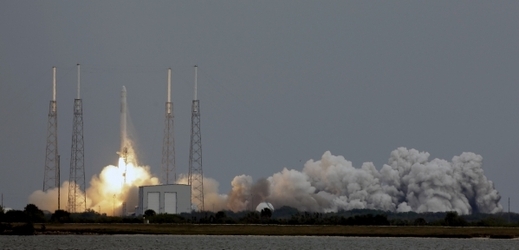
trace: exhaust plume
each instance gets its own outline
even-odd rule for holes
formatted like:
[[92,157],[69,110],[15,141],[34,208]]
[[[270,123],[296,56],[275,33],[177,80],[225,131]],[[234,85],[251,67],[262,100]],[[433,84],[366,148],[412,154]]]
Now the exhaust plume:
[[[484,175],[481,156],[473,153],[463,153],[449,161],[438,159],[429,160],[429,153],[401,147],[391,152],[388,162],[378,171],[371,162],[363,163],[360,168],[356,168],[342,156],[335,156],[328,151],[323,154],[320,160],[308,160],[301,171],[285,169],[268,177],[254,182],[251,176],[241,175],[234,177],[231,183],[232,189],[228,194],[219,194],[219,183],[211,178],[204,177],[204,202],[208,211],[229,210],[235,211],[252,210],[262,202],[269,202],[276,208],[284,206],[294,207],[301,211],[324,212],[336,212],[340,210],[363,209],[375,209],[396,212],[434,212],[455,211],[460,214],[501,212],[503,208],[499,202],[501,197],[491,181]],[[127,171],[126,182],[122,186],[123,178],[122,174],[124,159],[120,158],[119,166],[106,166],[100,174],[93,177],[87,190],[87,207],[94,209],[101,207],[106,211],[113,207],[115,214],[120,214],[122,202],[126,201],[129,208],[137,204],[137,187],[143,185],[152,185],[159,184],[159,180],[151,175],[147,166],[142,167],[135,165],[136,157],[132,155],[127,158],[134,160],[126,165]],[[46,210],[53,211],[56,207],[57,188],[46,191],[36,191],[29,197],[29,201]],[[177,184],[187,184],[187,176],[181,174]],[[62,208],[67,202],[62,200]],[[67,187],[68,183],[64,182],[63,186]],[[134,152],[132,147],[128,152]],[[67,197],[65,192],[61,197]]]
[[[126,98],[128,93],[123,85],[121,92],[120,127],[121,146],[118,152],[119,158],[117,166],[111,165],[105,167],[99,175],[94,175],[90,182],[90,187],[86,190],[86,194],[79,194],[82,196],[86,195],[86,205],[87,209],[108,211],[107,214],[112,215],[118,215],[122,214],[122,205],[126,202],[126,207],[130,212],[137,204],[137,195],[139,186],[148,185],[155,185],[159,184],[158,178],[153,177],[148,166],[138,166],[137,156],[134,144],[127,128],[129,117]],[[56,188],[44,192],[39,190],[30,195],[29,202],[34,204],[41,208],[49,211],[53,211],[57,209],[57,196],[58,189]],[[68,197],[67,193],[68,185],[77,185],[74,183],[63,182],[62,197]],[[60,209],[66,209],[67,199],[61,199],[60,204]]]
[[482,156],[467,152],[453,158],[451,162],[439,159],[429,160],[429,153],[401,147],[392,152],[388,162],[378,171],[371,162],[364,163],[360,168],[354,168],[351,162],[340,156],[334,156],[327,150],[319,161],[310,160],[306,162],[302,171],[285,169],[253,184],[252,177],[245,175],[235,177],[231,183],[232,189],[227,197],[227,210],[238,211],[249,209],[264,201],[272,203],[275,207],[290,206],[302,211],[329,212],[336,212],[340,210],[363,209],[374,209],[397,212],[431,212],[456,211],[460,214],[480,213],[494,213],[502,211],[502,207],[499,203],[501,197],[490,180],[484,175],[482,167]]
[[[138,166],[133,148],[129,148],[127,160],[120,156],[118,166],[110,165],[105,167],[99,175],[94,175],[90,182],[90,186],[86,191],[87,209],[98,211],[100,210],[109,215],[121,215],[123,202],[125,202],[129,211],[133,211],[133,207],[137,206],[138,187],[145,185],[155,185],[159,184],[159,180],[151,174],[148,166]],[[32,193],[29,197],[29,202],[36,205],[43,210],[54,211],[57,209],[57,197],[58,187],[45,192],[38,190]],[[61,197],[68,197],[68,188],[69,182],[65,181],[62,185],[61,192]],[[60,202],[60,208],[67,211],[67,199],[62,198]],[[126,144],[131,146],[131,143]]]

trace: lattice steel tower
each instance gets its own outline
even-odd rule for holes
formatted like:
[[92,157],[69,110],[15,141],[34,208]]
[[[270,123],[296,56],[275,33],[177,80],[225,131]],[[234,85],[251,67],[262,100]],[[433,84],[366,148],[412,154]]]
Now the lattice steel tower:
[[69,189],[68,192],[68,211],[73,213],[86,211],[85,179],[84,158],[83,122],[82,101],[80,97],[80,65],[77,64],[78,75],[77,97],[74,101],[74,113],[72,133],[72,139],[70,163]]
[[58,142],[57,125],[58,127],[57,116],[56,89],[56,67],[53,67],[53,92],[52,99],[49,105],[48,122],[47,133],[46,154],[44,170],[43,190],[44,192],[55,187],[59,187],[59,183]]
[[174,125],[173,104],[171,101],[171,67],[168,70],[168,86],[167,101],[165,104],[165,123],[163,143],[162,154],[162,182],[166,184],[171,184],[176,182],[176,169],[174,131]]
[[192,185],[192,201],[198,206],[199,212],[204,210],[203,176],[202,161],[202,145],[201,141],[200,118],[200,109],[199,100],[197,100],[197,67],[195,64],[195,74],[194,97],[192,104],[191,131],[191,137],[189,157],[189,164],[188,185]]

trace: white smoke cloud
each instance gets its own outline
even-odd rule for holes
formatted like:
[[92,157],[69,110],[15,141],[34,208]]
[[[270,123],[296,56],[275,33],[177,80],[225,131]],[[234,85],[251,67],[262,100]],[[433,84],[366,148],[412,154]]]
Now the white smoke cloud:
[[[219,194],[219,183],[211,178],[204,177],[204,198],[205,210],[214,211],[226,210],[239,211],[254,209],[260,202],[270,202],[274,207],[291,206],[301,211],[324,212],[336,212],[340,210],[363,209],[374,209],[397,212],[431,212],[456,211],[460,214],[468,214],[476,212],[493,213],[502,211],[502,207],[499,203],[501,197],[490,180],[484,175],[481,156],[473,153],[463,153],[449,161],[438,159],[429,160],[429,153],[401,147],[391,152],[388,162],[379,170],[371,163],[364,163],[360,168],[356,168],[342,156],[334,156],[328,151],[323,154],[320,160],[310,160],[305,163],[302,171],[285,169],[265,179],[254,182],[251,176],[245,175],[235,176],[231,183],[232,188],[229,194]],[[137,198],[137,187],[143,185],[154,185],[159,183],[158,179],[150,174],[148,167],[136,167],[130,166],[127,176],[130,180],[131,185],[125,185],[121,192],[121,179],[113,180],[114,176],[120,178],[122,169],[114,166],[107,166],[98,176],[94,176],[87,191],[87,207],[96,208],[102,206],[105,210],[111,208],[116,200],[117,210],[125,199],[130,206]],[[46,192],[36,191],[29,197],[29,201],[46,210],[53,211],[57,205],[57,188]],[[66,208],[66,202],[68,183],[64,182],[62,190],[61,208]],[[187,184],[187,176],[181,175],[176,183]]]
[[397,212],[429,212],[456,211],[461,214],[467,214],[475,212],[494,213],[502,211],[502,207],[499,203],[500,197],[492,182],[487,179],[483,172],[482,165],[482,157],[473,153],[464,153],[453,158],[451,162],[439,159],[428,160],[430,155],[425,152],[420,152],[414,149],[398,148],[391,153],[389,162],[378,171],[372,163],[365,163],[359,168],[353,167],[351,162],[340,156],[334,156],[328,150],[318,161],[310,160],[306,162],[302,171],[284,169],[280,172],[276,173],[262,182],[267,181],[269,185],[260,189],[252,187],[258,184],[252,182],[252,177],[244,175],[235,177],[231,183],[232,188],[227,201],[227,209],[235,211],[245,210],[250,207],[251,197],[258,197],[256,204],[262,201],[271,202],[275,207],[290,206],[303,211],[334,212],[339,210],[364,209],[376,209]]
[[[219,194],[219,184],[216,180],[207,177],[203,177],[203,182],[204,204],[204,210],[211,211],[218,211],[228,209],[226,203],[227,205],[228,196],[224,194]],[[175,183],[187,185],[188,183],[188,176],[181,174]],[[199,196],[199,191],[192,188],[192,197],[196,197]],[[197,210],[196,204],[198,201],[192,198],[193,207]]]
[[[126,164],[126,168],[124,167],[125,163],[120,160],[119,167],[111,165],[104,168],[99,175],[94,175],[90,182],[90,186],[86,191],[88,200],[91,200],[91,208],[95,210],[102,209],[109,212],[106,214],[121,214],[122,210],[121,207],[124,201],[126,205],[127,212],[132,212],[138,203],[137,199],[139,186],[148,185],[156,185],[160,183],[157,177],[153,177],[149,170],[149,166],[137,166],[132,163]],[[123,173],[125,173],[126,177],[125,179]]]
[[[59,205],[60,210],[67,210],[68,202],[69,187],[69,183],[70,182],[66,181],[61,184],[60,190],[58,187],[50,189],[45,192],[38,190],[34,192],[28,197],[29,203],[37,205],[40,209],[46,211],[53,212],[58,209],[58,192],[60,192]],[[87,207],[89,207],[90,201],[87,197]],[[84,197],[81,192],[78,196],[79,198]]]
[[[82,190],[74,184],[79,198],[86,196],[86,208],[97,211],[101,210],[109,215],[121,215],[123,202],[126,202],[126,206],[127,212],[132,212],[137,204],[138,187],[145,185],[156,185],[160,183],[158,178],[152,176],[148,166],[138,166],[132,162],[125,163],[121,158],[119,161],[119,167],[112,165],[106,166],[99,175],[94,175],[90,182],[90,187],[86,190],[86,194],[80,191]],[[36,205],[41,209],[52,212],[58,209],[58,204],[57,199],[58,195],[58,188],[53,188],[45,192],[38,190],[32,193],[29,197],[28,202]],[[69,182],[65,181],[62,185],[61,190],[60,209],[67,210],[68,200]],[[77,212],[82,212],[84,208],[77,208]]]

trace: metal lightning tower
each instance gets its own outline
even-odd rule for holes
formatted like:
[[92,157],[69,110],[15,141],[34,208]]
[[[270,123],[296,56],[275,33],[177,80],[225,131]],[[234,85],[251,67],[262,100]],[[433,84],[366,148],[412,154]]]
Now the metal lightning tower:
[[82,101],[80,97],[80,65],[77,63],[78,74],[77,97],[74,101],[74,113],[72,135],[72,139],[70,163],[69,189],[68,192],[68,211],[72,213],[86,211],[85,179],[84,158],[83,122]]
[[46,154],[44,170],[43,190],[44,192],[55,187],[59,187],[58,154],[58,147],[57,128],[58,124],[57,119],[56,87],[56,67],[53,67],[53,95],[49,105],[47,135]]
[[201,141],[200,120],[200,109],[199,100],[197,100],[197,67],[195,64],[195,74],[194,97],[192,104],[191,131],[191,137],[189,157],[189,164],[188,185],[192,185],[192,200],[198,207],[199,212],[204,210],[203,176],[202,161],[202,145]]
[[162,182],[166,184],[175,183],[176,179],[176,170],[174,136],[174,125],[173,104],[171,101],[171,67],[168,70],[168,78],[167,101],[165,105],[165,123],[163,143],[162,156]]

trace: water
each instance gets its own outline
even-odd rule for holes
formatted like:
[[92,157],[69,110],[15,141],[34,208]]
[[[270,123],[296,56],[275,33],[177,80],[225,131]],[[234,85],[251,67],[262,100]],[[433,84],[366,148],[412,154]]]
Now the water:
[[36,236],[0,236],[0,249],[128,249],[132,250],[143,249],[432,249],[436,250],[443,249],[519,249],[519,239],[486,239],[482,238],[466,239],[411,238],[358,237],[337,237],[315,236],[207,236],[199,235],[193,236],[171,235],[40,235]]

